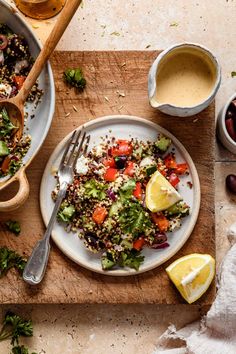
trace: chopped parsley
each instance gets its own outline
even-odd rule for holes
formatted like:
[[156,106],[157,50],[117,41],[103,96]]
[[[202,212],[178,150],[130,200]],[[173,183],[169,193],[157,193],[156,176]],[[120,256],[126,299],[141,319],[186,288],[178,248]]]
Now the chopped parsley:
[[2,277],[7,274],[7,272],[12,268],[14,268],[18,271],[21,276],[22,274],[26,264],[26,260],[20,255],[14,251],[6,247],[1,247],[0,250],[0,277]]
[[82,69],[80,68],[73,69],[69,68],[64,71],[64,78],[67,83],[77,88],[82,91],[85,89],[86,85],[86,80],[83,75]]
[[148,214],[138,202],[134,202],[128,201],[120,213],[119,221],[123,232],[128,234],[132,234],[134,238],[139,236],[141,233],[145,233],[146,229],[147,228],[151,226],[151,222],[149,217]]
[[102,183],[99,182],[94,179],[90,179],[92,180],[87,181],[84,186],[85,190],[85,196],[95,198],[93,199],[104,200],[106,197],[106,192],[107,186]]
[[17,221],[9,220],[5,222],[5,224],[9,231],[13,232],[14,234],[18,236],[20,234],[21,230],[20,223]]

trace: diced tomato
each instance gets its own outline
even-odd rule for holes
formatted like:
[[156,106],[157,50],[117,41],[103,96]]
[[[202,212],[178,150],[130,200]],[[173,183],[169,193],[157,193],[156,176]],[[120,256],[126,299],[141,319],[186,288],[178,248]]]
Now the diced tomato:
[[112,168],[116,167],[115,160],[113,157],[108,157],[108,158],[103,160],[102,162],[104,166],[109,167],[114,167]]
[[133,242],[133,248],[138,251],[140,251],[143,247],[145,243],[145,241],[143,237],[139,237],[138,239]]
[[7,155],[9,156],[6,156],[1,166],[1,169],[3,173],[6,173],[9,169],[10,164],[11,160],[11,155]]
[[13,79],[16,85],[18,90],[20,90],[22,87],[26,78],[25,76],[19,75],[15,75]]
[[160,232],[166,232],[168,230],[169,226],[169,222],[168,220],[163,213],[151,213],[151,216],[153,221],[156,225],[158,228]]
[[142,187],[141,182],[136,182],[136,186],[133,192],[134,197],[140,200],[141,200],[142,196]]
[[102,224],[104,221],[108,213],[105,207],[99,206],[97,206],[94,211],[92,217],[93,221],[98,224]]
[[130,161],[128,161],[126,167],[124,171],[124,174],[130,176],[131,178],[134,174],[134,162]]
[[175,173],[179,175],[182,175],[186,173],[188,169],[188,167],[187,163],[180,163],[182,164],[177,164],[177,166],[175,170]]
[[177,162],[176,164],[175,157],[174,158],[173,154],[169,154],[165,157],[164,162],[165,164],[168,169],[175,169],[177,166]]
[[116,178],[118,173],[118,170],[114,168],[110,167],[106,170],[104,177],[105,180],[109,182],[111,182],[115,181]]
[[169,181],[172,186],[175,187],[177,186],[180,181],[180,180],[176,174],[175,173],[171,173],[169,177]]
[[157,169],[165,178],[167,174],[167,173],[166,169],[164,167],[166,166],[162,166],[164,165],[159,163],[157,165]]
[[127,156],[131,154],[133,149],[130,142],[126,140],[117,140],[116,145],[117,146],[112,147],[111,151],[111,155],[114,157],[119,156]]

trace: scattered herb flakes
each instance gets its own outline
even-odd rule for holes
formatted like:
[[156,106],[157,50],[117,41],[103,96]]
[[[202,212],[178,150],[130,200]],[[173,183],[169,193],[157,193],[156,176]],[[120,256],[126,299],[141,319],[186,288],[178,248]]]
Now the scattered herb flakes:
[[172,27],[178,27],[179,25],[180,24],[176,22],[172,22],[172,24],[171,22],[169,26]]
[[81,9],[85,8],[84,7],[84,0],[82,0],[80,6]]
[[111,35],[118,36],[120,36],[120,33],[116,31],[113,32],[109,34]]
[[236,71],[232,71],[231,74],[231,76],[232,78],[236,76]]
[[106,27],[106,25],[101,25],[101,28],[105,29]]
[[118,90],[116,91],[119,97],[125,97],[125,93],[121,92]]
[[8,230],[12,232],[13,233],[18,236],[20,234],[21,230],[20,223],[17,221],[9,220],[5,222],[5,224]]
[[149,44],[144,48],[147,49],[151,47],[151,45]]

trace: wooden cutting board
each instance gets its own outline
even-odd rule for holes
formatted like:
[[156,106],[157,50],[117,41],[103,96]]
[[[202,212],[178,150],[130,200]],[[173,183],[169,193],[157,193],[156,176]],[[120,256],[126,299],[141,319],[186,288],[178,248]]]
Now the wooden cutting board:
[[[53,245],[46,276],[42,284],[36,287],[31,287],[25,284],[17,275],[14,270],[10,271],[6,277],[0,279],[0,303],[150,303],[177,304],[185,302],[170,282],[165,272],[165,267],[178,257],[195,252],[208,253],[215,257],[214,205],[214,147],[215,133],[214,104],[197,116],[186,118],[169,117],[156,111],[149,106],[147,95],[147,76],[150,65],[158,53],[153,51],[105,52],[56,52],[51,61],[54,74],[56,89],[56,109],[53,123],[45,143],[29,168],[27,172],[31,188],[30,198],[22,208],[12,214],[0,214],[0,222],[13,218],[20,221],[22,228],[21,236],[17,237],[7,232],[1,227],[0,246],[6,245],[22,254],[29,255],[34,244],[43,234],[45,229],[41,218],[39,206],[39,191],[41,177],[46,163],[54,148],[67,133],[84,122],[100,116],[115,114],[128,114],[147,118],[159,124],[169,130],[180,140],[190,153],[196,165],[200,178],[202,194],[201,210],[197,224],[190,238],[183,248],[167,263],[153,270],[138,276],[126,277],[121,278],[96,274],[82,268],[65,257],[57,248]],[[88,84],[86,90],[81,94],[67,87],[63,81],[63,69],[77,66],[82,66]],[[209,304],[213,301],[215,293],[215,283],[197,303],[202,304]],[[1,199],[14,192],[14,187],[3,192]]]

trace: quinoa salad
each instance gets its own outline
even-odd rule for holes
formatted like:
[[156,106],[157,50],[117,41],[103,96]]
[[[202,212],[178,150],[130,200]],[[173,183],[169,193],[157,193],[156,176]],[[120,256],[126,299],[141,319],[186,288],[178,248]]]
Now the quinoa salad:
[[[15,33],[6,25],[0,23],[0,100],[11,98],[17,95],[30,71],[34,61],[30,53],[28,43],[24,37]],[[0,108],[0,178],[9,175],[14,175],[22,164],[22,159],[25,155],[30,147],[31,139],[29,135],[25,134],[23,136],[19,141],[15,141],[13,138],[17,129],[11,121],[9,116],[5,108]],[[38,103],[43,93],[38,87],[38,82],[33,87],[27,101]]]
[[[105,137],[100,144],[92,148],[88,154],[79,158],[76,164],[73,183],[68,186],[66,196],[63,201],[57,216],[58,222],[63,224],[67,231],[77,232],[89,251],[98,253],[101,257],[101,265],[103,270],[108,270],[126,267],[137,270],[144,261],[142,250],[146,247],[157,250],[169,247],[167,234],[181,227],[181,220],[189,214],[190,209],[178,192],[178,185],[182,176],[189,173],[187,163],[177,163],[174,151],[170,149],[171,140],[160,134],[155,142],[146,142],[135,139],[125,140]],[[160,197],[156,200],[158,211],[154,211],[152,204],[152,187],[160,186]],[[52,197],[55,202],[59,188],[58,183],[52,193]],[[169,204],[166,209],[165,204],[167,199]],[[170,191],[172,198],[168,199]]]

